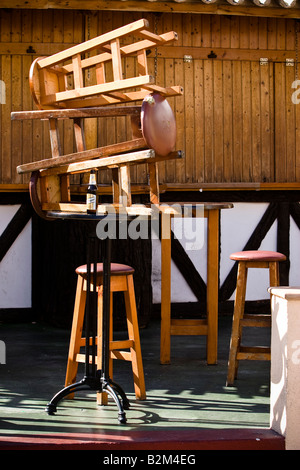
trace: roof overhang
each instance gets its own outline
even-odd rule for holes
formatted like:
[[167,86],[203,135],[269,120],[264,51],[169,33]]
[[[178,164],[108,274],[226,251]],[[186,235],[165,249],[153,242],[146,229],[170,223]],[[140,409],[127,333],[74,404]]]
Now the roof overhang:
[[83,10],[132,11],[157,12],[182,13],[206,14],[258,16],[285,18],[300,18],[300,0],[167,0],[163,1],[149,0],[45,0],[0,0],[0,8],[31,9],[72,9]]

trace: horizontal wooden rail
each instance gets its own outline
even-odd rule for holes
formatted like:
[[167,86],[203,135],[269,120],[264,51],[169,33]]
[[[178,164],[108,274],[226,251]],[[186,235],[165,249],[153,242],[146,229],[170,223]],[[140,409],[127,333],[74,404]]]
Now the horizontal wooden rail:
[[[300,191],[300,182],[294,183],[188,183],[190,184],[182,183],[164,183],[160,184],[160,193],[168,191],[168,192],[187,191],[268,191]],[[28,184],[0,184],[0,192],[28,192]],[[144,192],[148,192],[149,188],[147,184],[136,184],[132,183],[132,192],[142,193]],[[82,186],[74,184],[71,184],[71,193],[77,193],[86,192],[86,186]],[[105,193],[110,194],[112,190],[111,185],[107,184],[99,185],[98,189],[99,193]]]
[[64,165],[93,159],[107,157],[111,155],[115,155],[122,152],[130,151],[139,149],[147,147],[145,140],[142,138],[136,139],[123,143],[113,144],[104,147],[100,147],[95,149],[87,150],[57,157],[42,160],[38,162],[34,162],[18,166],[16,171],[20,174],[44,169],[54,168],[60,165]]
[[141,19],[128,25],[121,27],[97,37],[89,40],[85,42],[72,47],[66,50],[57,53],[52,56],[39,60],[39,67],[43,68],[46,67],[57,64],[61,62],[70,58],[75,55],[85,53],[91,50],[105,45],[114,39],[119,38],[130,33],[138,32],[144,29],[149,27],[149,22],[145,19]]
[[55,103],[71,100],[94,96],[95,95],[108,93],[116,91],[120,91],[125,89],[143,86],[144,85],[148,85],[155,82],[155,77],[148,75],[144,75],[146,76],[142,76],[131,78],[95,85],[85,87],[74,90],[68,90],[55,93],[50,95],[46,95],[43,99],[42,104],[49,105]]
[[113,117],[129,115],[139,115],[141,111],[141,106],[119,106],[115,107],[106,107],[104,108],[94,107],[71,109],[40,110],[28,111],[20,111],[11,113],[11,118],[12,120],[51,119],[67,119],[84,118],[107,117]]

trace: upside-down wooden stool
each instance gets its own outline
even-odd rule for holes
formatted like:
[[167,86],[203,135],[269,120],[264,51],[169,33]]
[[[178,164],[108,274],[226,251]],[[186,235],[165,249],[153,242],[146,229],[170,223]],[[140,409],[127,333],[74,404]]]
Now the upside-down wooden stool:
[[[139,331],[133,279],[134,268],[126,265],[111,263],[111,274],[110,279],[111,295],[110,308],[110,354],[109,361],[110,377],[112,380],[112,363],[113,359],[131,360],[135,393],[137,399],[144,400],[146,395]],[[86,298],[87,265],[82,265],[75,270],[78,275],[75,303],[68,358],[65,386],[75,383],[77,372],[79,362],[85,362],[85,355],[80,353],[80,348],[86,344],[86,338],[82,337],[82,333],[84,321]],[[113,341],[113,292],[124,292],[126,314],[128,333],[128,340]],[[102,321],[103,299],[103,264],[98,262],[97,267],[98,312],[97,331],[98,329],[97,346],[97,355],[96,362],[98,370],[102,368]],[[98,393],[97,400],[99,404],[107,404],[107,393]],[[73,398],[74,394],[70,394],[68,397]],[[91,272],[93,272],[93,266],[91,266]]]
[[248,268],[265,268],[269,269],[270,286],[279,286],[279,269],[278,262],[286,260],[286,256],[280,253],[272,251],[245,251],[233,253],[229,258],[238,262],[238,269],[236,290],[234,311],[229,356],[227,380],[226,385],[232,386],[237,375],[239,360],[270,360],[271,352],[269,347],[262,346],[248,347],[241,345],[243,327],[271,327],[271,315],[254,315],[244,314],[246,291],[247,276]]

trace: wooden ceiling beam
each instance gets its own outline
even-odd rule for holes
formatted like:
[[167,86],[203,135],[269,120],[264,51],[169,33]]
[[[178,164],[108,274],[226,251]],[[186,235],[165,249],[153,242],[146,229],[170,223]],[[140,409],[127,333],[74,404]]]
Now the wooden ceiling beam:
[[140,1],[132,0],[121,1],[115,0],[85,0],[83,3],[82,0],[1,0],[1,8],[30,9],[59,9],[90,10],[117,11],[130,11],[180,13],[209,14],[246,16],[265,17],[292,18],[300,18],[300,8],[295,6],[287,7],[291,0],[280,0],[284,4],[280,6],[277,1],[276,6],[270,5],[266,7],[265,3],[258,0],[254,3],[249,5],[249,3],[241,5],[239,4],[220,3],[214,0],[190,1],[150,1],[144,0]]

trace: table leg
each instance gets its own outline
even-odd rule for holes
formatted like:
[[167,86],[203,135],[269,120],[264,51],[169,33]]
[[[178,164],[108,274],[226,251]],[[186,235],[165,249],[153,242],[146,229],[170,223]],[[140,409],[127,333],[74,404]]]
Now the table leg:
[[209,210],[208,213],[207,241],[208,245],[207,252],[207,320],[208,324],[207,341],[207,364],[217,364],[218,336],[218,301],[219,279],[219,209],[214,210]]
[[[122,388],[110,379],[109,374],[109,332],[110,310],[110,268],[111,240],[107,238],[103,260],[103,320],[102,343],[102,366],[101,370],[97,370],[97,365],[95,361],[96,353],[97,317],[97,304],[96,277],[96,252],[95,245],[96,239],[93,235],[89,241],[88,249],[87,272],[87,292],[86,315],[86,329],[85,374],[82,380],[74,384],[69,385],[57,393],[46,406],[46,410],[49,415],[53,415],[57,410],[57,404],[65,397],[71,393],[80,390],[86,390],[90,389],[99,392],[105,392],[111,396],[118,408],[118,419],[119,423],[126,423],[126,415],[124,410],[129,408],[129,402]],[[93,287],[90,291],[91,281],[93,278]],[[93,272],[91,272],[91,266],[93,266]],[[90,362],[90,350],[92,359]],[[89,337],[92,341],[90,345]]]
[[162,214],[161,217],[161,337],[160,360],[161,364],[169,364],[170,360],[171,314],[171,221],[170,216],[166,214]]

